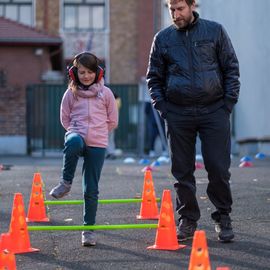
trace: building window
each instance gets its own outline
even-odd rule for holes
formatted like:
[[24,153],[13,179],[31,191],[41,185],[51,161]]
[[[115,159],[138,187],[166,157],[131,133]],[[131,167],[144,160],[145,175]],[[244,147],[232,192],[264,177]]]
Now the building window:
[[105,30],[105,0],[64,0],[63,17],[63,27],[65,31],[74,31],[95,30]]
[[33,8],[33,0],[0,0],[0,16],[6,17],[7,18],[18,22],[29,26],[33,26],[33,13],[34,15]]

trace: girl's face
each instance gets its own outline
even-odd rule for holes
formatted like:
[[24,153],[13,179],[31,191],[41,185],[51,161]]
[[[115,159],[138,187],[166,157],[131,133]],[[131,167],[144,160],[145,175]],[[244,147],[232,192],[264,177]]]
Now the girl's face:
[[78,78],[81,84],[86,85],[90,85],[95,82],[96,73],[87,68],[82,65],[78,65]]

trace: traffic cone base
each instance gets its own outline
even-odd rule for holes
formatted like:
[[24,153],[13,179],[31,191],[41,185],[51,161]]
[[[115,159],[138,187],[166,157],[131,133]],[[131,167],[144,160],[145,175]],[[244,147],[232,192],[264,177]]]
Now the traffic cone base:
[[[32,252],[36,252],[40,249],[32,248],[27,243],[25,247],[25,241],[20,241],[16,240],[15,239],[16,243],[14,243],[14,235],[13,237],[11,233],[2,233],[1,236],[0,240],[1,244],[1,249],[6,249],[10,251],[15,254],[25,253]],[[28,242],[27,240],[26,242]]]
[[34,218],[32,218],[32,219],[27,217],[26,220],[26,222],[45,222],[49,222],[50,220],[48,217],[39,219],[38,221]]
[[35,249],[37,248],[28,247],[30,248],[26,248],[18,249],[14,251],[13,250],[14,254],[21,254],[25,253],[38,252],[41,250],[39,249]]
[[43,185],[40,173],[35,173],[33,178],[32,189],[29,203],[28,212],[26,219],[27,222],[47,222],[50,220],[49,219],[46,215],[46,210],[44,200],[43,189]]
[[184,246],[186,245],[180,245],[178,242],[176,231],[176,227],[174,217],[173,206],[171,198],[170,190],[164,190],[163,193],[161,207],[160,216],[158,224],[157,232],[156,233],[155,244],[146,248],[150,249],[171,250],[175,250],[186,247]]
[[187,246],[185,245],[178,244],[174,245],[168,245],[167,247],[164,245],[155,245],[157,244],[147,247],[147,249],[151,249],[164,250],[177,250],[183,248],[184,248]]
[[30,245],[30,239],[27,227],[25,213],[24,208],[23,197],[21,193],[15,193],[13,206],[10,226],[9,231],[8,233],[3,236],[1,234],[1,240],[4,239],[4,241],[3,241],[7,247],[6,247],[2,245],[2,247],[6,248],[10,251],[15,254],[33,252],[39,251],[39,249],[33,248]]
[[145,217],[140,215],[138,215],[137,214],[136,219],[143,220],[155,220],[159,219],[159,215],[149,217]]
[[136,216],[138,220],[139,219],[158,219],[159,217],[158,208],[156,200],[155,192],[154,187],[152,176],[152,174],[150,170],[146,170],[144,176],[144,183],[142,195],[142,201],[140,210],[140,214]]

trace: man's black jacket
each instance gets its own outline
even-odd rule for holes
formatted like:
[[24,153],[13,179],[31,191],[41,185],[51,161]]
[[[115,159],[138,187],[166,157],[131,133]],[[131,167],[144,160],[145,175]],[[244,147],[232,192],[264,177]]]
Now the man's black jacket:
[[221,106],[225,106],[227,110],[231,112],[234,105],[237,102],[240,88],[239,75],[239,66],[237,58],[229,37],[223,27],[218,23],[202,19],[200,19],[198,14],[194,12],[195,21],[185,29],[178,29],[174,24],[156,34],[152,45],[147,73],[147,82],[153,104],[161,113],[165,119],[167,111],[173,111],[177,113],[191,115],[208,113],[215,110]]

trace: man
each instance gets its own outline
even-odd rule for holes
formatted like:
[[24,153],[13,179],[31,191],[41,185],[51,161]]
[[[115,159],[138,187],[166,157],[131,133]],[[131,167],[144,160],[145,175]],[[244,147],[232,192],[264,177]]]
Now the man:
[[230,153],[231,146],[230,129],[230,114],[238,98],[240,86],[239,77],[239,64],[230,40],[224,28],[218,23],[201,19],[195,11],[195,0],[167,0],[168,7],[173,21],[172,25],[156,34],[151,49],[147,74],[147,82],[153,105],[165,119],[172,163],[171,170],[173,175],[176,180],[174,186],[176,193],[176,210],[179,215],[179,221],[177,233],[180,242],[193,237],[200,216],[200,212],[196,196],[196,187],[194,174],[195,168],[195,153],[196,137],[199,133],[202,153],[209,180],[207,190],[208,197],[217,210],[211,216],[215,222],[219,240],[223,242],[231,242],[234,237],[230,217],[232,198],[229,181]]

